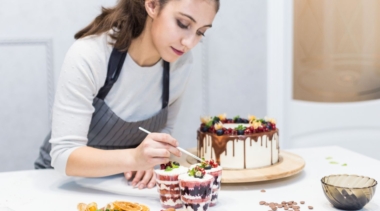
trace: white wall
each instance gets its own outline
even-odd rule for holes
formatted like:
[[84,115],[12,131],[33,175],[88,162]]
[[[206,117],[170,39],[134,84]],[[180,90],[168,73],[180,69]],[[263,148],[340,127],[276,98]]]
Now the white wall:
[[[0,88],[2,95],[0,106],[0,172],[27,169],[32,169],[34,161],[38,154],[38,150],[50,126],[49,121],[50,109],[54,93],[54,89],[65,54],[72,43],[74,33],[89,23],[100,11],[100,5],[109,6],[114,4],[116,0],[84,0],[80,1],[68,0],[58,0],[54,1],[44,0],[14,0],[10,1],[0,0]],[[229,116],[254,114],[258,116],[266,116],[266,0],[224,0],[213,27],[207,34],[203,42],[194,49],[196,61],[190,83],[185,95],[184,103],[177,120],[177,126],[173,134],[181,143],[182,147],[186,148],[195,146],[196,132],[200,115],[215,115],[226,112]]]

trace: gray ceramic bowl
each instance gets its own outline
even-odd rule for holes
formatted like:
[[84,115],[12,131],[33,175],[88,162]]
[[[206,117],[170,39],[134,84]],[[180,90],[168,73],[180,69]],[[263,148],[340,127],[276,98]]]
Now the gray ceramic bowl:
[[341,175],[332,175],[321,178],[322,187],[327,198],[333,205],[335,208],[347,210],[358,210],[364,207],[372,198],[375,193],[377,182],[376,180],[368,177],[355,175],[350,175],[345,174]]

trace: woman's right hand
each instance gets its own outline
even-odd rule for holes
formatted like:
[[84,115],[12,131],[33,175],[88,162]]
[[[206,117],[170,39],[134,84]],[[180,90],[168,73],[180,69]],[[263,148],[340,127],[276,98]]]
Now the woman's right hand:
[[176,148],[178,145],[178,141],[168,134],[160,133],[150,133],[137,148],[135,148],[133,156],[135,163],[135,170],[145,170],[150,169],[157,165],[168,163],[171,154],[176,155],[174,156],[181,157],[181,152]]

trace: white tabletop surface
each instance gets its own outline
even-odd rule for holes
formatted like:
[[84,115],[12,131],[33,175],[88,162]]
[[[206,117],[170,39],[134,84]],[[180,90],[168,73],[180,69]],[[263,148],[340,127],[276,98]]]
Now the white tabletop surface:
[[[311,205],[316,210],[335,210],[325,197],[321,187],[320,179],[324,176],[332,174],[354,174],[368,176],[380,181],[380,161],[345,149],[340,147],[332,146],[327,147],[285,150],[294,153],[304,158],[306,165],[303,171],[298,175],[283,179],[256,183],[240,184],[222,184],[222,189],[219,195],[219,201],[218,205],[209,209],[211,211],[233,211],[244,210],[267,211],[268,207],[259,205],[260,201],[274,202],[291,201],[306,201],[305,205],[301,205],[301,210],[308,210],[307,206]],[[52,170],[33,170],[29,171],[9,172],[0,173],[0,210],[24,210],[75,211],[78,203],[85,203],[96,202],[99,206],[103,206],[110,202],[117,200],[123,200],[141,203],[149,206],[152,211],[157,211],[161,210],[159,198],[151,195],[144,196],[140,193],[135,196],[113,193],[92,188],[84,187],[76,182],[79,178],[72,178],[64,177]],[[361,210],[370,211],[380,211],[380,193],[373,196],[373,199]],[[330,164],[331,161],[336,162],[340,164]],[[264,193],[260,192],[263,188],[267,191]],[[328,157],[332,157],[332,160],[326,159]],[[342,166],[345,162],[348,166]]]

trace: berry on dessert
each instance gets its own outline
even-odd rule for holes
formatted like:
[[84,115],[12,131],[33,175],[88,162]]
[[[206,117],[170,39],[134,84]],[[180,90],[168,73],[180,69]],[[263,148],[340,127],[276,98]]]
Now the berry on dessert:
[[201,166],[197,166],[193,168],[188,170],[188,175],[192,177],[202,179],[206,173],[204,168],[201,167]]
[[174,169],[179,168],[180,164],[179,163],[174,161],[175,162],[170,161],[169,162],[165,164],[161,164],[160,167],[161,170],[170,171]]
[[206,170],[208,170],[212,168],[217,168],[219,166],[218,163],[211,159],[212,160],[205,160],[203,157],[202,159],[203,161],[201,162],[200,167]]

